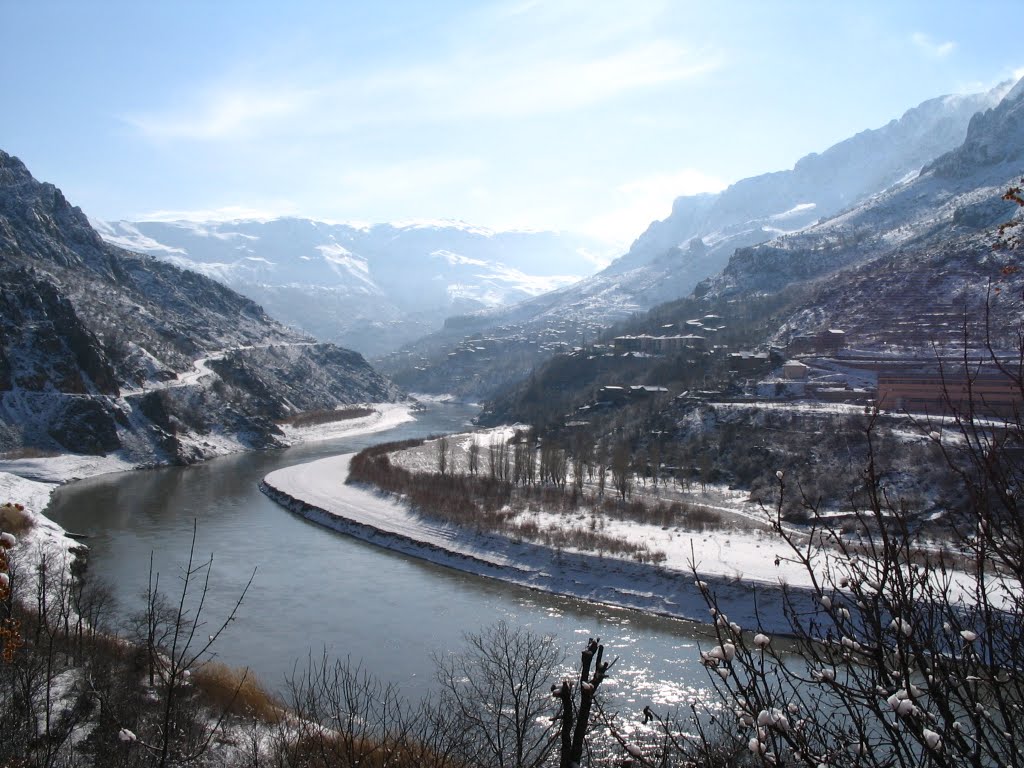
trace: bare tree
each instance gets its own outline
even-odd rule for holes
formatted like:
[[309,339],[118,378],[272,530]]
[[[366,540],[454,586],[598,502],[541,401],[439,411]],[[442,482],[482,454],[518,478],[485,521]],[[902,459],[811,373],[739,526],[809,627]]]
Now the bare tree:
[[439,474],[443,476],[447,473],[449,465],[450,455],[450,445],[447,437],[443,436],[435,442],[436,456],[436,464]]
[[554,726],[547,715],[550,711],[549,682],[557,676],[564,655],[552,639],[501,622],[477,633],[466,635],[466,651],[437,659],[437,678],[442,690],[440,705],[454,715],[454,726],[463,735],[458,757],[468,765],[502,768],[535,768],[544,764],[554,745]]
[[[556,719],[560,720],[560,768],[572,768],[582,765],[586,738],[592,726],[591,717],[597,689],[616,660],[609,662],[603,660],[604,648],[598,639],[591,638],[581,655],[580,673],[577,680],[564,679],[561,684],[552,687],[552,694],[561,702],[561,709]],[[576,696],[577,690],[579,701],[577,706]]]
[[540,478],[542,483],[550,483],[561,489],[565,486],[568,470],[568,459],[564,449],[552,441],[548,440],[543,443],[540,454]]
[[[255,569],[227,615],[206,636],[205,605],[209,595],[213,557],[198,563],[195,558],[196,528],[195,522],[188,560],[180,576],[181,586],[175,602],[170,601],[159,588],[159,573],[154,574],[151,567],[144,611],[132,621],[145,649],[150,683],[161,700],[155,716],[140,722],[130,742],[149,753],[154,763],[162,768],[170,764],[192,763],[206,752],[216,731],[227,715],[231,704],[211,717],[189,703],[191,672],[198,664],[211,657],[214,645],[234,619],[255,576]],[[245,680],[244,675],[238,684],[239,689]]]
[[660,478],[663,451],[662,453],[661,431],[656,435],[656,439],[652,442],[649,453],[649,458],[651,469],[652,479],[655,489],[657,489]]
[[[444,739],[431,729],[429,719],[422,722],[400,697],[396,688],[382,683],[350,660],[331,660],[325,651],[319,658],[310,657],[305,669],[288,679],[286,699],[293,716],[280,723],[277,740],[277,752],[289,766],[405,766],[413,764],[427,766],[444,766]],[[438,749],[439,760],[428,759],[428,745]],[[442,734],[448,731],[439,725]]]
[[499,478],[500,468],[500,460],[499,456],[502,442],[496,435],[492,435],[488,445],[488,451],[487,455],[488,463],[488,470],[491,480]]
[[524,485],[528,484],[527,473],[528,454],[531,450],[522,436],[515,442],[513,452],[512,481],[515,485]]
[[628,444],[623,441],[615,445],[611,460],[611,467],[613,486],[620,496],[624,502],[631,492],[633,485],[633,478],[631,457]]
[[[787,558],[807,572],[810,589],[784,589],[784,611],[800,662],[785,658],[767,632],[756,626],[750,636],[721,613],[714,593],[699,581],[715,619],[716,644],[700,655],[723,701],[736,718],[731,737],[762,763],[843,766],[1024,766],[1024,516],[1021,509],[1024,468],[1017,448],[1024,443],[1024,427],[1018,414],[998,419],[977,401],[959,408],[959,388],[947,401],[949,414],[935,422],[917,421],[923,439],[932,441],[948,470],[956,476],[968,500],[951,529],[952,541],[941,547],[926,539],[909,507],[889,491],[878,457],[875,414],[865,426],[868,454],[863,486],[849,496],[859,532],[853,535],[837,530],[821,512],[821,502],[779,472],[772,523],[789,550]],[[807,511],[808,526],[798,532],[783,524],[783,511],[790,495]],[[1024,401],[1024,368],[1001,366]]]
[[588,435],[582,431],[577,431],[573,439],[571,460],[572,470],[572,484],[574,497],[582,495],[585,479],[585,472],[592,477],[593,471],[591,458],[592,447]]

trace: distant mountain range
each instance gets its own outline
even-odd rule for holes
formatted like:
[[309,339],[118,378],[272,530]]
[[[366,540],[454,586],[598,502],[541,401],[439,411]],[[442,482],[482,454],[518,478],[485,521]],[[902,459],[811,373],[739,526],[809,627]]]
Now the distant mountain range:
[[400,393],[354,352],[318,342],[269,318],[259,305],[215,281],[151,257],[125,251],[101,239],[80,209],[71,205],[54,185],[36,181],[21,161],[0,150],[0,452],[53,451],[99,454],[117,452],[132,463],[189,462],[230,450],[279,444],[280,430],[275,423],[299,412],[333,408],[339,404],[396,399]]
[[[168,262],[186,265],[281,301],[293,323],[323,323],[321,333],[367,334],[367,346],[380,350],[462,308],[491,307],[447,318],[441,331],[386,357],[384,366],[406,390],[486,396],[529,376],[528,395],[546,400],[577,395],[579,365],[561,353],[588,344],[625,316],[639,330],[681,326],[671,304],[654,305],[693,293],[694,298],[727,309],[775,295],[784,296],[744,331],[777,342],[832,326],[871,342],[907,346],[955,337],[957,307],[993,302],[995,339],[1012,341],[1024,278],[1014,256],[991,249],[997,225],[1014,212],[1000,193],[1024,174],[1024,85],[1023,81],[983,94],[933,99],[878,130],[866,131],[785,171],[741,181],[719,194],[679,198],[669,219],[651,225],[622,258],[590,278],[510,306],[502,304],[561,280],[552,264],[581,269],[592,261],[584,241],[550,233],[496,233],[453,224],[350,226],[284,218],[267,222],[102,224],[103,238],[54,185],[37,182],[20,161],[0,150],[0,451],[121,452],[133,461],[193,461],[236,447],[279,445],[279,423],[300,412],[399,397],[399,390],[355,354],[273,321],[258,304],[210,278]],[[144,248],[160,257],[128,252],[114,243]],[[514,401],[491,413],[516,414]],[[537,369],[552,356],[566,364]]]
[[509,305],[570,284],[595,271],[610,255],[604,245],[574,234],[538,231],[493,231],[452,220],[370,225],[334,224],[298,218],[281,218],[267,221],[247,220],[224,222],[157,221],[92,222],[100,235],[115,245],[145,253],[216,279],[262,304],[270,314],[321,339],[343,344],[370,356],[382,354],[439,329],[448,316]]
[[[740,180],[722,192],[677,198],[669,218],[651,224],[626,254],[590,278],[508,308],[476,313],[389,357],[382,367],[406,386],[428,392],[440,382],[462,383],[468,395],[488,395],[487,385],[504,381],[502,377],[462,367],[466,361],[453,354],[469,338],[530,340],[552,327],[581,329],[580,336],[565,339],[571,346],[597,331],[661,303],[689,295],[694,288],[726,267],[731,257],[761,243],[786,241],[876,197],[903,187],[931,162],[971,141],[969,126],[977,133],[977,117],[1019,91],[1021,86],[1006,82],[985,93],[942,97],[926,101],[879,129],[864,131],[818,154],[806,155],[790,170]],[[772,276],[760,273],[766,287],[779,281]],[[996,150],[982,143],[973,154]]]
[[[973,115],[960,145],[929,160],[917,174],[861,201],[836,215],[761,244],[736,249],[723,271],[699,283],[689,297],[667,302],[634,317],[591,345],[549,357],[517,382],[505,376],[505,389],[489,400],[479,418],[483,424],[520,421],[557,428],[569,419],[608,427],[595,396],[603,385],[654,384],[687,396],[662,411],[652,407],[632,429],[634,435],[666,434],[695,414],[699,422],[709,411],[686,409],[722,393],[706,392],[709,380],[729,391],[725,398],[748,403],[753,420],[763,403],[753,399],[750,380],[767,379],[772,368],[779,368],[792,344],[806,352],[806,342],[833,328],[841,330],[849,360],[858,359],[870,369],[884,361],[903,360],[934,367],[938,358],[955,370],[957,360],[990,360],[993,354],[1011,362],[1008,370],[1016,372],[1024,314],[1024,242],[1007,234],[1024,232],[1024,209],[1003,196],[1011,186],[1020,186],[1024,177],[1024,79],[996,105]],[[694,332],[705,344],[637,356],[608,337],[619,334],[621,343]],[[480,377],[479,359],[459,354],[437,365],[450,380],[459,375]],[[843,357],[830,369],[838,397],[853,397]],[[762,366],[752,354],[746,358],[754,371],[727,355],[755,349],[762,355]],[[474,343],[485,350],[496,343],[485,336]],[[808,442],[798,450],[801,463],[812,449]],[[734,437],[741,427],[734,421],[726,428]],[[712,434],[715,429],[703,423],[698,432]]]
[[696,295],[728,299],[756,293],[771,293],[800,283],[813,289],[807,301],[777,331],[776,340],[830,326],[842,327],[858,338],[906,346],[947,341],[954,348],[962,346],[962,316],[965,308],[977,318],[983,318],[986,300],[994,305],[989,320],[994,340],[1015,348],[1016,329],[1024,319],[1020,289],[1022,280],[1018,256],[993,249],[1000,224],[1024,212],[1001,198],[1006,189],[1024,177],[1024,83],[1021,79],[996,106],[973,115],[962,144],[930,160],[914,178],[895,185],[832,218],[761,245],[736,250],[723,271],[698,285]]

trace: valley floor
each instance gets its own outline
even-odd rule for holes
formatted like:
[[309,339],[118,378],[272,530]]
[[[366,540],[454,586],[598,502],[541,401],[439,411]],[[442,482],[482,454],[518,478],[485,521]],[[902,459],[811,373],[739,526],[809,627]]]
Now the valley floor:
[[[530,505],[516,514],[515,523],[532,523],[533,530],[595,531],[658,555],[649,562],[566,547],[555,548],[514,536],[479,531],[434,520],[413,510],[404,500],[364,486],[345,485],[352,454],[320,460],[275,471],[264,478],[263,491],[294,512],[327,527],[383,547],[455,569],[561,595],[698,622],[708,621],[708,604],[697,581],[705,582],[715,595],[720,608],[741,625],[781,634],[791,629],[783,610],[783,586],[791,588],[790,597],[810,608],[817,603],[815,582],[826,583],[822,572],[838,563],[839,551],[816,548],[814,573],[793,559],[793,552],[785,540],[767,524],[767,515],[745,492],[712,485],[686,491],[668,484],[636,490],[649,502],[684,501],[716,516],[715,523],[694,531],[682,525],[663,525],[620,519],[586,507],[567,513]],[[436,472],[436,446],[430,441],[389,455],[392,463],[417,474]],[[491,439],[508,439],[516,429],[507,427],[448,437],[453,463],[465,464],[464,455],[473,441],[486,448]],[[965,574],[954,578],[950,588],[959,600],[972,601],[971,581]],[[804,531],[786,527],[799,543],[807,543]],[[937,543],[920,542],[921,548],[931,550]]]
[[[797,587],[810,587],[810,577],[803,569],[776,557],[785,555],[786,545],[771,532],[750,526],[723,531],[695,532],[627,522],[605,522],[605,533],[644,541],[667,556],[664,562],[658,565],[567,549],[556,549],[495,534],[480,533],[436,522],[415,513],[405,503],[366,488],[344,484],[352,454],[276,470],[264,479],[264,491],[291,510],[315,522],[382,547],[467,572],[569,597],[706,623],[709,611],[689,565],[694,559],[701,579],[708,582],[731,619],[749,627],[759,624],[768,631],[781,632],[788,628],[782,611],[781,582]],[[540,513],[546,526],[559,516]],[[590,525],[583,513],[571,524]]]

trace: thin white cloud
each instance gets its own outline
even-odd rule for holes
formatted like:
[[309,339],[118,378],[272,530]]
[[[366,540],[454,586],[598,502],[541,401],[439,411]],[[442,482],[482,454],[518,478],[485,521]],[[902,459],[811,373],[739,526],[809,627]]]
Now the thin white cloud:
[[688,168],[677,171],[654,174],[627,182],[618,187],[614,197],[615,207],[587,221],[583,228],[587,234],[627,246],[654,221],[663,219],[669,215],[674,200],[678,197],[720,191],[728,185],[723,180],[695,169]]
[[242,87],[238,88],[211,88],[199,102],[182,111],[171,111],[146,114],[126,115],[123,119],[148,138],[159,139],[221,140],[243,138],[257,134],[273,123],[280,123],[300,114],[307,105],[310,94],[299,90]]
[[191,103],[128,115],[124,120],[148,138],[222,141],[281,133],[292,136],[333,134],[368,124],[463,121],[469,119],[503,119],[560,113],[608,102],[635,90],[656,88],[697,79],[722,66],[722,57],[716,52],[692,49],[662,34],[657,25],[658,4],[648,3],[627,15],[568,0],[562,3],[526,4],[510,10],[473,15],[436,54],[422,54],[397,66],[366,71],[292,72],[276,83],[254,82],[244,77],[197,89],[203,96]]
[[920,32],[916,32],[911,35],[911,41],[917,49],[926,55],[933,58],[943,58],[951,54],[956,49],[956,43],[952,41],[939,42],[932,39],[929,35]]
[[231,205],[221,207],[204,209],[172,210],[163,209],[140,213],[130,217],[135,221],[167,222],[172,221],[213,222],[227,222],[241,220],[249,220],[268,221],[285,216],[297,214],[297,208],[293,204],[285,203],[271,208],[256,208],[247,206]]
[[446,187],[457,186],[462,187],[470,184],[485,171],[486,166],[481,160],[471,157],[431,157],[408,162],[383,165],[373,165],[347,171],[338,176],[335,187],[342,192],[333,203],[342,210],[381,202],[400,201],[406,198],[421,198],[425,190],[439,190]]
[[669,41],[657,40],[646,44],[627,48],[610,54],[585,57],[555,58],[537,62],[516,69],[511,68],[491,81],[481,81],[475,78],[461,84],[456,92],[466,94],[451,103],[453,111],[476,116],[525,116],[576,109],[606,101],[634,90],[688,80],[707,73],[719,66],[718,59],[693,60],[685,49]]

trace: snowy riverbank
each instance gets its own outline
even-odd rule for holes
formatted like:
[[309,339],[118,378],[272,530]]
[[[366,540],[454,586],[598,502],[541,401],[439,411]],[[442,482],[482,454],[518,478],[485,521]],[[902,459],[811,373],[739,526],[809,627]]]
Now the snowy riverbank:
[[[785,544],[758,532],[698,533],[677,536],[670,557],[661,566],[573,551],[556,551],[544,546],[440,524],[414,514],[405,504],[365,488],[344,485],[352,455],[342,455],[281,469],[267,475],[261,487],[272,498],[294,512],[314,522],[382,547],[466,572],[560,595],[678,618],[706,622],[709,611],[688,567],[691,550],[696,556],[702,580],[708,582],[729,618],[747,627],[756,626],[758,617],[764,629],[780,633],[788,628],[782,611],[780,578],[786,578],[791,586],[803,586],[799,570],[775,564],[775,555],[783,553]],[[734,550],[735,557],[721,558],[722,550]],[[746,564],[748,572],[735,568],[738,561]]]
[[[31,458],[0,459],[0,474],[8,474],[27,479],[57,485],[94,476],[158,465],[156,455],[143,461],[128,459],[124,451],[101,456],[74,454],[63,454]],[[415,419],[413,402],[397,403],[377,403],[351,407],[363,407],[374,410],[370,415],[307,427],[282,426],[283,442],[287,446],[383,431]],[[216,458],[253,449],[236,440],[219,439],[214,435],[191,436],[183,435],[179,438],[184,445],[190,440],[201,440],[207,448],[213,449],[208,458]]]
[[[92,456],[73,454],[0,460],[0,503],[21,504],[31,524],[19,538],[19,551],[36,563],[47,553],[53,554],[66,553],[73,547],[81,545],[73,540],[61,526],[48,519],[44,513],[53,492],[62,484],[98,475],[131,470],[153,465],[130,461],[123,455],[116,453],[105,456]],[[290,445],[353,436],[386,430],[414,419],[414,403],[372,403],[364,407],[374,409],[371,415],[305,428],[284,427],[286,443]],[[236,442],[224,442],[215,455],[221,456],[249,449]]]
[[412,403],[374,403],[364,407],[374,410],[370,415],[308,427],[295,427],[283,424],[284,440],[290,445],[327,440],[385,431],[415,419]]
[[65,568],[69,567],[72,559],[71,549],[81,545],[69,536],[63,528],[46,517],[42,512],[49,502],[50,496],[59,484],[26,479],[6,472],[0,472],[0,502],[22,506],[21,514],[28,524],[17,532],[14,554],[24,580],[21,594],[33,594],[36,588],[36,578],[39,564],[44,562],[59,563]]

